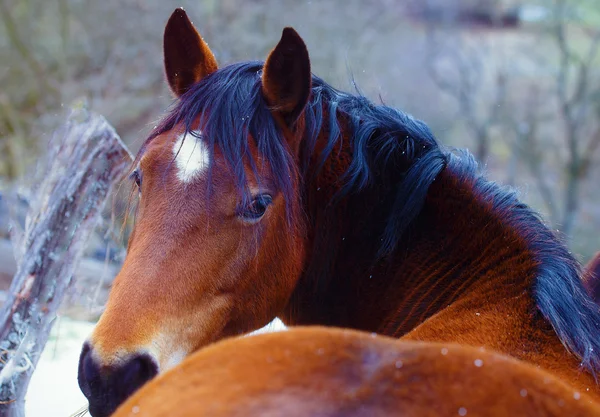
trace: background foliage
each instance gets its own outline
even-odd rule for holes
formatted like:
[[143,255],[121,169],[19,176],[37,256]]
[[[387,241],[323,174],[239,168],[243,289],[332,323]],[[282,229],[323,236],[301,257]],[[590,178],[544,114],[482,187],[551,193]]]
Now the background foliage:
[[173,100],[162,79],[162,29],[174,7],[184,6],[222,65],[239,60],[263,59],[279,38],[283,26],[293,25],[308,43],[314,72],[341,89],[353,90],[352,78],[365,95],[402,109],[427,122],[443,144],[470,148],[485,166],[491,178],[521,188],[524,200],[542,212],[553,226],[564,233],[575,253],[584,261],[600,248],[600,61],[600,0],[369,0],[303,0],[160,0],[0,0],[0,188],[27,174],[55,127],[64,119],[63,107],[84,96],[92,109],[106,116],[134,153],[156,121]]

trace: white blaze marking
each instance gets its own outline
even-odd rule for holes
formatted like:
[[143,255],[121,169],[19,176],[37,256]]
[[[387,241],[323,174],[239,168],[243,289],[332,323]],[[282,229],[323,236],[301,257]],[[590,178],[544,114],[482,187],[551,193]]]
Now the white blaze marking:
[[[190,133],[186,134],[181,134],[176,141],[173,148],[173,152],[175,156],[178,170],[177,175],[180,181],[184,183],[189,183],[199,176],[208,169],[210,162],[209,150],[205,143]],[[194,131],[194,135],[201,136],[201,131]]]

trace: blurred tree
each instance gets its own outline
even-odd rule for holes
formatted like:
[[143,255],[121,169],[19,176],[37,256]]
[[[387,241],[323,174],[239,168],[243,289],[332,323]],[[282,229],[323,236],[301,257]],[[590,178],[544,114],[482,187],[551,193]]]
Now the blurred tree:
[[[479,161],[486,163],[490,153],[490,143],[493,129],[498,124],[501,111],[506,95],[505,73],[500,69],[496,69],[495,74],[490,74],[485,62],[491,59],[490,55],[493,48],[486,42],[482,42],[479,38],[477,43],[469,42],[458,33],[454,33],[455,36],[448,36],[448,31],[429,30],[427,69],[432,79],[438,88],[455,99],[459,106],[458,113],[471,133],[475,143],[474,155]],[[490,80],[490,75],[496,75]]]
[[[579,17],[586,11],[575,9],[575,2],[564,0],[555,0],[554,5],[555,21],[551,30],[551,36],[557,47],[559,63],[555,78],[557,103],[564,127],[564,139],[567,151],[563,174],[566,178],[564,187],[561,229],[567,236],[571,236],[580,203],[582,181],[588,177],[592,163],[600,144],[600,83],[598,67],[598,52],[600,44],[600,22],[596,21],[591,27]],[[600,8],[600,2],[582,2],[585,7],[595,6],[597,12]],[[572,19],[569,11],[575,12]]]
[[[581,201],[583,183],[590,178],[600,147],[600,73],[598,69],[600,42],[600,15],[592,16],[587,11],[590,6],[599,11],[600,1],[589,1],[553,0],[551,4],[551,20],[543,33],[544,38],[538,40],[538,48],[548,42],[551,53],[540,55],[534,51],[528,51],[539,74],[547,74],[547,78],[521,80],[515,90],[523,89],[525,94],[513,95],[510,105],[503,110],[504,124],[513,139],[520,157],[534,178],[552,222],[568,239],[572,239]],[[558,176],[553,181],[551,171],[557,172]]]
[[[544,3],[548,11],[548,21],[528,28],[528,33],[521,32],[521,43],[510,51],[510,69],[502,68],[499,58],[502,54],[497,45],[487,42],[498,37],[479,32],[478,37],[464,35],[462,30],[430,31],[429,42],[430,53],[429,70],[432,80],[443,91],[455,98],[459,109],[457,116],[465,122],[475,142],[475,156],[481,161],[487,163],[491,138],[501,136],[513,152],[510,165],[510,177],[514,179],[515,161],[522,163],[533,178],[552,222],[568,239],[572,238],[580,206],[582,184],[590,177],[600,144],[600,76],[598,55],[600,44],[600,1],[549,0]],[[528,45],[524,40],[533,33],[532,42]],[[493,135],[499,129],[503,135]]]
[[[30,14],[30,2],[24,2],[18,5],[10,6],[8,0],[0,0],[0,21],[8,46],[7,50],[11,51],[10,56],[0,56],[4,62],[12,63],[0,72],[0,81],[5,88],[0,95],[0,134],[4,139],[0,144],[3,151],[0,158],[0,173],[13,177],[21,174],[25,150],[36,147],[35,141],[30,140],[28,133],[28,117],[36,116],[59,104],[59,91],[56,85],[53,72],[37,58],[30,43],[28,28],[21,20]],[[12,94],[12,90],[19,88],[20,94]],[[19,80],[19,84],[14,84],[14,80]]]

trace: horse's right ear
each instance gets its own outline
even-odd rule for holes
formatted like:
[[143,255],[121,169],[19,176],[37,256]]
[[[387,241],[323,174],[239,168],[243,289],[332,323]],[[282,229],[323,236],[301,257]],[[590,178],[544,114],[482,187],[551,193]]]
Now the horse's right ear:
[[163,41],[165,73],[170,87],[174,94],[178,97],[185,93],[192,86],[206,76],[218,69],[218,64],[211,50],[199,34],[183,9],[178,7],[172,14],[165,28]]

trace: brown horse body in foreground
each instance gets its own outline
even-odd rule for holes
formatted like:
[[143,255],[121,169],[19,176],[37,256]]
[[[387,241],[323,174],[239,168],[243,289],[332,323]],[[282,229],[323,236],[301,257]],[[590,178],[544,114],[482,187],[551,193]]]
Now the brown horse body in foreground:
[[[179,99],[171,114],[158,126],[137,155],[132,176],[141,191],[136,221],[125,262],[115,282],[105,311],[80,356],[79,381],[94,417],[106,416],[148,380],[180,363],[187,355],[218,340],[260,328],[278,315],[287,325],[326,325],[364,330],[412,341],[458,344],[498,352],[542,369],[572,387],[585,402],[600,395],[593,375],[600,370],[600,312],[582,287],[579,265],[553,233],[511,192],[482,178],[469,154],[449,152],[439,145],[425,124],[399,111],[334,89],[311,74],[308,52],[298,33],[288,27],[266,61],[234,64],[219,69],[214,56],[182,10],[176,10],[166,26],[164,40],[165,65],[168,82]],[[415,397],[416,407],[428,406],[426,398]],[[405,349],[418,351],[420,345],[410,342]],[[511,371],[507,371],[505,384],[511,384]]]
[[350,330],[312,328],[293,328],[289,331],[227,340],[203,349],[193,355],[176,368],[161,375],[138,391],[117,410],[113,417],[215,417],[278,416],[293,417],[316,416],[373,417],[394,416],[417,417],[468,416],[503,417],[507,416],[556,417],[600,416],[600,407],[582,399],[580,394],[554,376],[523,362],[489,351],[452,344],[409,342]]

